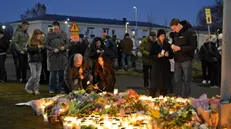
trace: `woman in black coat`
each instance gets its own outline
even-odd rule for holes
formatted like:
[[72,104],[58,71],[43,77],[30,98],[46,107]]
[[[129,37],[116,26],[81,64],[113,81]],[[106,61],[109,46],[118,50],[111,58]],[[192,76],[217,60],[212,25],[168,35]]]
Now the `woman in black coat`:
[[167,94],[167,89],[169,88],[170,76],[170,64],[169,59],[172,59],[173,57],[173,52],[170,45],[166,40],[166,34],[164,30],[160,29],[161,30],[158,30],[157,36],[158,40],[154,43],[152,44],[150,52],[150,55],[152,59],[152,79],[150,93],[151,96],[154,97],[156,96],[156,93],[159,89],[160,95],[166,96]]
[[98,84],[99,89],[102,91],[113,92],[115,83],[116,82],[115,73],[110,62],[107,57],[103,56],[99,56],[97,60],[97,63],[95,64],[94,73],[94,83],[97,84]]

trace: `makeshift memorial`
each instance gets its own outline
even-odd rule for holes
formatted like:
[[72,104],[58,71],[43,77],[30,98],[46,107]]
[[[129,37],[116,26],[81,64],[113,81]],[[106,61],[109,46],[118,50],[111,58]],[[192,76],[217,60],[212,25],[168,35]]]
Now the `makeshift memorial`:
[[219,118],[219,114],[217,108],[217,104],[214,104],[214,100],[219,98],[208,99],[206,95],[202,95],[199,99],[195,99],[191,98],[190,99],[175,97],[167,97],[160,96],[155,98],[149,97],[151,96],[138,95],[135,91],[130,89],[124,92],[118,92],[118,88],[112,93],[102,92],[100,93],[92,92],[87,92],[83,90],[74,91],[67,95],[56,96],[56,97],[37,100],[30,101],[32,105],[36,105],[36,110],[38,113],[43,115],[44,121],[54,124],[62,123],[64,129],[88,129],[86,128],[95,129],[123,129],[177,129],[181,128],[188,129],[201,129],[216,128],[218,124]]

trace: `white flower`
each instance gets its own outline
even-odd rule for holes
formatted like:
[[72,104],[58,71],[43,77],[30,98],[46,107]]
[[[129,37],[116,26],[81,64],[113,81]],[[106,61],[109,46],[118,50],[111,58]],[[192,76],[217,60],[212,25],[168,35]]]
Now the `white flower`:
[[201,124],[199,128],[200,129],[209,129],[205,124]]

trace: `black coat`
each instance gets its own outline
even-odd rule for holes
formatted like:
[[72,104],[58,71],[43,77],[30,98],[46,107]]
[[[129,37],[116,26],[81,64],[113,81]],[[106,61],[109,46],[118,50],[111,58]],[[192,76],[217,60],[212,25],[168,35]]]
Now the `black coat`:
[[94,83],[97,84],[98,84],[100,90],[109,92],[113,92],[115,83],[116,83],[116,79],[114,70],[112,69],[112,65],[109,69],[109,67],[106,68],[105,66],[104,71],[102,67],[101,66],[98,70],[95,66],[94,73]]
[[8,36],[5,32],[2,31],[4,30],[0,30],[0,53],[2,53],[6,52],[9,46],[9,42],[10,44]]
[[116,43],[113,41],[108,39],[108,40],[105,41],[106,46],[108,50],[108,55],[110,59],[117,58],[118,57]]
[[197,36],[195,32],[194,33],[193,29],[186,26],[184,26],[180,32],[176,34],[174,40],[175,38],[175,45],[182,47],[180,51],[175,52],[174,57],[175,61],[178,62],[182,62],[192,60],[194,57],[194,52],[197,47]]
[[201,61],[208,62],[216,62],[220,59],[218,58],[221,58],[219,52],[216,47],[216,44],[212,42],[207,42],[205,43],[204,43],[201,47],[199,51],[199,56]]
[[[70,58],[69,63],[66,68],[64,72],[64,80],[66,85],[65,90],[68,93],[74,90],[82,89],[86,89],[87,85],[87,81],[91,81],[89,79],[90,74],[90,70],[89,65],[87,60],[84,60],[81,66],[78,68],[77,69],[74,65],[74,63],[73,59],[74,55]],[[84,78],[82,81],[79,76],[79,71],[80,67],[83,69],[83,74]],[[78,82],[79,83],[75,83],[76,79]]]
[[[91,59],[94,60],[96,60],[101,54],[106,56],[109,57],[108,52],[108,51],[107,47],[103,44],[101,44],[101,46],[97,48],[95,44],[96,43],[92,43],[90,47],[90,54],[89,54]],[[104,53],[97,53],[97,50],[104,50]]]
[[43,59],[42,49],[41,49],[37,47],[30,47],[28,44],[27,46],[28,60],[28,62],[38,62],[42,63]]
[[[152,59],[152,81],[151,88],[154,89],[163,89],[167,90],[169,88],[170,76],[170,64],[169,59],[172,59],[174,55],[172,50],[170,44],[166,42],[163,43],[163,45],[160,45],[158,41],[151,45],[150,54],[150,55]],[[169,53],[169,55],[168,57],[164,57],[158,58],[158,54],[161,53],[162,50],[164,50]]]
[[85,53],[87,48],[87,44],[84,42],[81,43],[79,42],[75,43],[71,43],[68,53],[69,58],[70,57],[75,54],[78,53],[80,53],[83,57]]

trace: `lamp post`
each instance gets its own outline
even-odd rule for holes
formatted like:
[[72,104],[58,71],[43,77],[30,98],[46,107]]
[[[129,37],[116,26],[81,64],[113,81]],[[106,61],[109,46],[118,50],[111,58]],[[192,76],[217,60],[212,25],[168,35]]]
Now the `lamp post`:
[[129,32],[128,31],[128,26],[129,22],[126,22],[125,27],[125,33]]
[[[137,24],[137,12],[138,10],[136,6],[132,7],[135,9],[135,13],[136,25],[135,32],[138,32],[137,31],[137,27],[138,29]],[[136,35],[137,33],[134,34]]]
[[[224,100],[229,100],[231,96],[231,81],[230,77],[231,73],[231,69],[230,64],[231,66],[231,61],[230,57],[231,53],[230,48],[231,50],[231,43],[230,45],[231,39],[230,40],[231,34],[231,25],[230,27],[231,17],[230,13],[231,9],[230,7],[231,5],[231,1],[229,0],[224,0],[223,7],[223,26],[222,49],[222,60],[221,85],[221,99]],[[231,126],[230,117],[231,109],[231,105],[230,103],[228,104],[221,104],[220,123],[220,128],[225,128],[223,127],[230,128]]]
[[69,34],[68,30],[69,32],[69,26],[71,25],[68,24],[70,20],[68,17],[67,19],[64,23],[66,24],[66,32],[68,36]]

